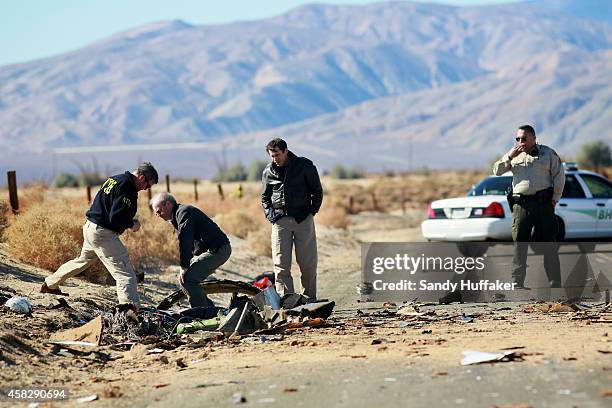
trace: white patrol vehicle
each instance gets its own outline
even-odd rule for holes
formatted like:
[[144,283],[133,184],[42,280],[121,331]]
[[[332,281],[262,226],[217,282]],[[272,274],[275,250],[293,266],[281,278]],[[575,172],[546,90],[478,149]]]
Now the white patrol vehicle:
[[[438,200],[431,203],[428,209],[428,219],[422,222],[421,227],[424,238],[431,241],[511,241],[512,213],[505,196],[512,182],[512,175],[509,171],[501,176],[489,176],[473,187],[466,197]],[[604,240],[612,238],[612,182],[601,175],[590,171],[579,170],[575,163],[564,163],[566,180],[563,194],[555,210],[559,223],[559,233],[558,240]]]

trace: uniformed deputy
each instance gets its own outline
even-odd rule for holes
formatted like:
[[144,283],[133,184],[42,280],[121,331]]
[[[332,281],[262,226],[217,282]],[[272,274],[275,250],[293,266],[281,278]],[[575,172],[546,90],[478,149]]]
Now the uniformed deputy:
[[[531,240],[538,242],[555,242],[558,231],[558,225],[554,210],[562,194],[565,181],[564,169],[559,157],[553,149],[537,143],[535,129],[529,125],[518,127],[515,144],[493,167],[494,175],[500,175],[510,170],[513,174],[512,191],[508,198],[513,217],[512,234],[515,245],[512,276],[517,287],[526,289],[524,283],[526,274],[527,242]],[[561,287],[559,260],[556,248],[548,243],[544,251],[544,265],[551,287]]]
[[64,264],[54,273],[46,278],[39,292],[60,295],[67,295],[59,290],[59,285],[69,278],[77,275],[85,270],[99,258],[116,282],[116,290],[119,304],[131,304],[139,308],[139,299],[137,289],[137,280],[130,261],[128,252],[119,237],[126,229],[130,229],[134,232],[139,231],[140,225],[136,219],[138,191],[145,190],[158,182],[158,173],[150,162],[145,162],[132,171],[110,177],[102,185],[86,215],[87,220],[83,228],[84,241],[80,256]]

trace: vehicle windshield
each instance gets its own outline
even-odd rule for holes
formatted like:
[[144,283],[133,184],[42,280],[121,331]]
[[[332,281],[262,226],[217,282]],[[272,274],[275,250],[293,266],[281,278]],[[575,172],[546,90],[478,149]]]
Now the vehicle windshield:
[[468,196],[497,195],[506,195],[511,185],[512,180],[512,176],[502,176],[500,177],[489,177],[483,180],[472,188],[468,193]]

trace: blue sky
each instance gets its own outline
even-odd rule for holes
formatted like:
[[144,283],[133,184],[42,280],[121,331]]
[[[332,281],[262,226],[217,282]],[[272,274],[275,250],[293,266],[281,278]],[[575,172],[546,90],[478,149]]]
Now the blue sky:
[[[220,0],[122,0],[20,0],[16,1],[1,1],[0,6],[0,66],[54,55],[82,47],[114,33],[156,21],[178,19],[194,24],[207,24],[233,21],[258,19],[279,14],[300,5],[310,3],[353,4],[363,4],[375,2],[370,0]],[[456,5],[475,5],[512,2],[518,0],[442,0],[434,2]],[[420,0],[425,3],[432,0]]]

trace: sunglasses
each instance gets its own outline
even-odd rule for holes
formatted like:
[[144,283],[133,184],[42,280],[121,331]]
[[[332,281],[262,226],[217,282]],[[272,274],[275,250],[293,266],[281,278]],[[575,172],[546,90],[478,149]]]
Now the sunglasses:
[[527,137],[516,137],[515,139],[517,142],[522,141],[527,141]]

